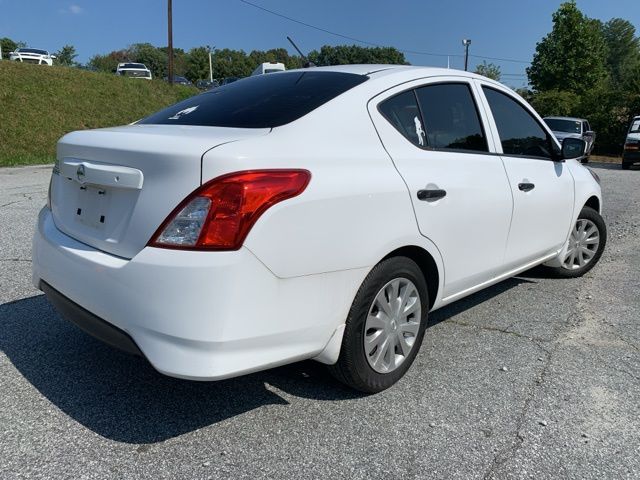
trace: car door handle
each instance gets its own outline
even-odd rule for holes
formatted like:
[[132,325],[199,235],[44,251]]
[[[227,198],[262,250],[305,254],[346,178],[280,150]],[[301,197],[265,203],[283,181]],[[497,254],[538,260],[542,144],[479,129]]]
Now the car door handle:
[[446,191],[441,189],[422,189],[417,192],[417,198],[420,200],[427,201],[440,199],[446,196]]
[[535,187],[536,186],[532,183],[519,183],[518,186],[519,190],[523,191],[524,192],[528,192],[534,189]]

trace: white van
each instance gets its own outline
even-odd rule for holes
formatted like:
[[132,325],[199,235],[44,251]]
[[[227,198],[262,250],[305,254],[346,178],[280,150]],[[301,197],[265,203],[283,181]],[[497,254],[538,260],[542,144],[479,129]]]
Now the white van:
[[287,69],[283,63],[275,62],[266,62],[261,64],[253,71],[252,76],[284,71]]

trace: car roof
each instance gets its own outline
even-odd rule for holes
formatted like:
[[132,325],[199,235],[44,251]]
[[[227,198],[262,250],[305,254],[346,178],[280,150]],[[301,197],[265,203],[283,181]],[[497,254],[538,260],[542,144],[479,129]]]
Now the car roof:
[[581,118],[575,117],[555,116],[547,116],[542,119],[556,119],[560,120],[579,121],[587,121],[589,120]]
[[[388,64],[355,64],[351,65],[342,65],[315,67],[311,67],[312,70],[319,71],[349,73],[368,76],[372,79],[377,78],[396,76],[406,77],[405,81],[413,79],[436,76],[451,76],[473,78],[498,85],[502,85],[501,83],[486,77],[471,72],[453,69],[439,67],[423,66]],[[304,71],[309,69],[296,69],[294,70],[287,70],[287,72]]]

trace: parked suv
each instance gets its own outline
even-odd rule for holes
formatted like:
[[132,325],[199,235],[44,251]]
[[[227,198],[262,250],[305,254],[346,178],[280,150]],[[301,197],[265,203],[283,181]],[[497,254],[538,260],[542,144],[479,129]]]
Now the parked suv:
[[632,164],[640,162],[640,116],[636,116],[632,121],[625,142],[622,160],[622,169],[626,170],[630,168]]
[[[574,159],[584,156],[585,141],[571,137],[559,144],[541,118],[523,99],[502,84],[468,72],[421,67],[382,65],[341,65],[253,76],[192,97],[128,126],[71,132],[59,140],[48,205],[41,210],[33,244],[33,280],[65,317],[108,343],[145,357],[160,373],[188,379],[219,380],[308,358],[326,363],[339,381],[365,392],[383,391],[401,378],[416,357],[426,331],[429,312],[542,263],[561,277],[579,277],[596,265],[606,243],[606,227],[601,215],[601,191],[597,175]],[[544,321],[530,305],[531,322]]]
[[139,63],[119,63],[115,73],[122,76],[133,78],[138,78],[142,79],[151,80],[152,76],[151,71],[147,68],[145,64]]
[[543,119],[551,129],[556,138],[561,142],[566,138],[581,138],[586,142],[587,148],[584,157],[580,160],[584,163],[588,163],[588,157],[594,148],[596,134],[591,128],[588,120],[579,118],[569,117],[560,117],[550,116]]

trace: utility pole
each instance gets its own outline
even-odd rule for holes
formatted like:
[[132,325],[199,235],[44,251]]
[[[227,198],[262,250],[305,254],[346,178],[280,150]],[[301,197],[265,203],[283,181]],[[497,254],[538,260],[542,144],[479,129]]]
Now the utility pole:
[[174,71],[173,59],[173,49],[172,26],[172,0],[168,0],[168,80],[171,85],[174,83],[174,76],[173,69]]
[[465,53],[464,70],[467,71],[468,69],[468,57],[469,45],[471,44],[471,40],[469,39],[463,39],[463,41],[462,42],[465,47]]

